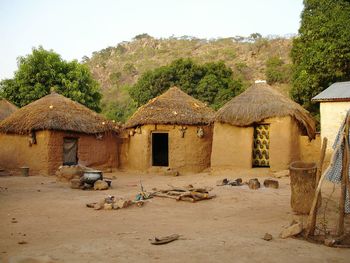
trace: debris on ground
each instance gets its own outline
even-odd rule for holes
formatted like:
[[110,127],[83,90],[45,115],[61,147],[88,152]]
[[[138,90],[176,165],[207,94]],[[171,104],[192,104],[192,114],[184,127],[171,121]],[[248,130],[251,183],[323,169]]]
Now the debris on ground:
[[278,189],[279,187],[279,182],[276,180],[271,179],[267,179],[263,181],[265,182],[263,183],[266,188],[271,188]]
[[58,181],[70,181],[74,178],[79,178],[83,176],[84,172],[91,171],[94,169],[81,165],[77,164],[79,165],[70,165],[72,166],[64,165],[60,166],[56,172],[56,177]]
[[23,245],[24,244],[28,244],[28,242],[24,241],[19,241],[18,244]]
[[80,176],[76,176],[70,180],[71,186],[69,186],[73,189],[90,190],[92,189],[97,190],[106,190],[110,188],[113,180],[104,178],[101,171],[91,170],[90,173],[92,174],[89,174],[83,173],[83,175],[79,177]]
[[99,202],[88,203],[85,205],[89,208],[93,208],[96,210],[116,210],[126,208],[135,205],[139,207],[143,206],[145,201],[141,200],[137,201],[135,201],[128,199],[121,198],[117,198],[114,196],[107,196],[109,197],[105,198]]
[[250,179],[248,183],[248,185],[250,189],[254,189],[255,190],[260,188],[260,183],[258,179],[256,178],[252,179]]
[[153,195],[151,196],[160,197],[171,198],[176,200],[179,201],[185,201],[194,202],[198,201],[211,199],[217,196],[208,193],[213,189],[210,187],[196,188],[191,185],[189,185],[185,187],[176,187],[172,186],[171,185],[169,189],[159,189],[154,188],[155,192],[151,194]]
[[266,241],[271,241],[273,238],[271,234],[267,233],[265,233],[264,237],[262,239]]
[[221,180],[220,180],[216,182],[216,186],[222,186],[226,185],[237,186],[241,186],[242,184],[242,179],[240,178],[238,178],[234,180],[230,180],[226,178]]
[[299,234],[303,231],[303,224],[304,223],[300,222],[293,221],[291,225],[281,231],[283,232],[280,233],[280,237],[284,239],[290,237],[295,236]]
[[106,181],[102,180],[97,180],[94,184],[93,188],[95,189],[93,190],[107,190],[109,187],[108,183]]
[[180,235],[176,234],[173,234],[173,235],[162,237],[155,237],[154,239],[150,239],[150,243],[154,245],[160,245],[169,243],[178,239],[179,239]]

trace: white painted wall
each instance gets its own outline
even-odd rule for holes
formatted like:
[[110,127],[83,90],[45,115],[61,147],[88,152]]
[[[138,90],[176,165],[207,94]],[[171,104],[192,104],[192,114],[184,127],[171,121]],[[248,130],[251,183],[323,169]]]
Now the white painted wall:
[[350,101],[346,102],[320,102],[321,133],[321,137],[328,137],[328,142],[327,151],[330,152],[332,151],[332,146],[334,142],[337,133],[345,117],[347,112],[350,108]]

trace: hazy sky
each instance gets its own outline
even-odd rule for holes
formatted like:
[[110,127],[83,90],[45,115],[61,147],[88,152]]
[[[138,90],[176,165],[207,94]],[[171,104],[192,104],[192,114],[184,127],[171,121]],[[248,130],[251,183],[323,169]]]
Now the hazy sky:
[[46,49],[52,49],[68,60],[76,59],[80,60],[84,55],[91,56],[92,52],[111,46],[115,46],[119,42],[131,40],[137,34],[146,33],[155,37],[163,37],[188,35],[203,38],[228,37],[238,35],[247,36],[257,31],[263,35],[275,34],[280,35],[297,33],[299,27],[300,15],[303,7],[302,0],[145,0],[0,0],[0,79],[11,77],[17,68],[16,58],[30,53],[32,48],[41,45]]

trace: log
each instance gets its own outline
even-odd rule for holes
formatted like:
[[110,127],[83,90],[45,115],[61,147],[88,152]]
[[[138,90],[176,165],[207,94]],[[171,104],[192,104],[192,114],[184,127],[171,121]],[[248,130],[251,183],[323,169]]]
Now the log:
[[345,131],[343,135],[344,145],[343,155],[342,166],[342,174],[341,187],[341,191],[339,207],[339,216],[337,230],[337,235],[340,236],[344,234],[344,225],[345,209],[347,181],[349,174],[348,175],[349,168],[348,170],[349,164],[349,158],[348,154],[349,148],[348,142],[349,128],[349,118],[347,118],[346,121],[345,127]]
[[[307,238],[310,235],[314,235],[315,227],[316,223],[317,209],[317,205],[316,208],[314,210],[310,211],[305,237]],[[320,158],[319,165],[316,176],[316,185],[318,185],[322,173],[322,169],[324,161],[328,138],[324,137],[323,140]],[[319,203],[320,198],[321,200],[321,195],[322,194],[318,193],[316,202]]]
[[175,199],[179,198],[176,196],[172,196],[162,193],[154,193],[153,197],[154,196],[159,197],[163,197],[168,198]]

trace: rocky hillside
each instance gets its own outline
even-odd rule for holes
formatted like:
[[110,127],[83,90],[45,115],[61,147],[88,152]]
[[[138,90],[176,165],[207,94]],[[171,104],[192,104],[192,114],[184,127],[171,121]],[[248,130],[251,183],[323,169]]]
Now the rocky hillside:
[[[137,36],[130,42],[123,42],[114,47],[109,47],[98,52],[94,52],[91,58],[85,57],[84,61],[90,68],[95,78],[100,82],[104,98],[104,106],[111,102],[127,103],[129,99],[127,91],[127,86],[135,83],[141,74],[148,70],[165,65],[176,59],[187,57],[191,58],[196,62],[201,63],[217,61],[222,61],[233,70],[234,74],[240,76],[246,85],[248,85],[257,79],[265,79],[266,63],[271,57],[278,57],[284,64],[289,65],[290,61],[289,55],[291,47],[292,41],[289,39],[280,38],[268,39],[258,36],[247,38],[240,37],[209,40],[188,37],[161,39],[156,39],[146,34]],[[289,87],[288,83],[277,85],[283,93],[288,93]]]

